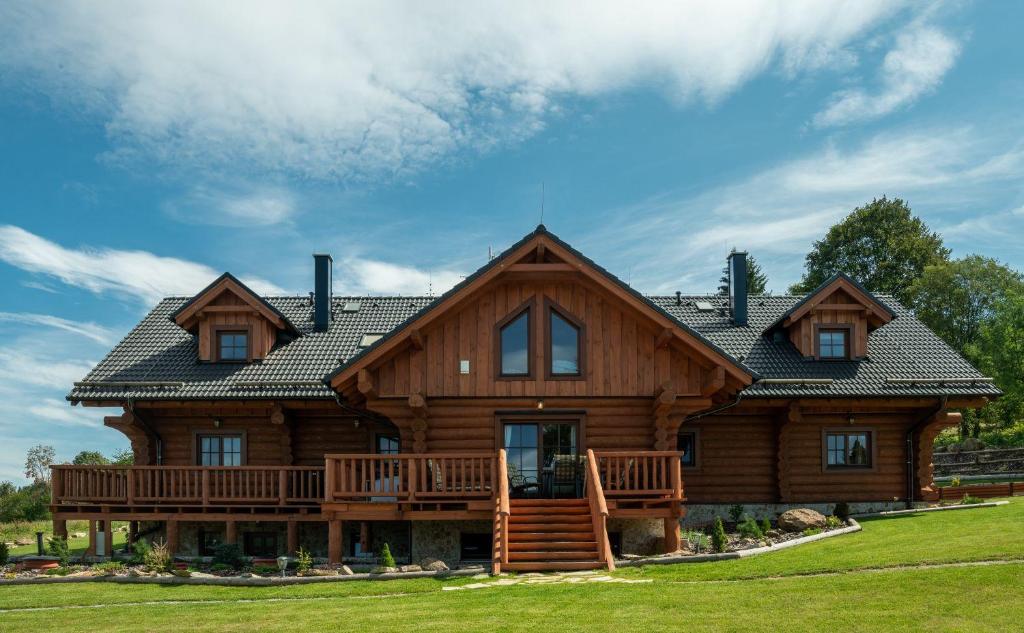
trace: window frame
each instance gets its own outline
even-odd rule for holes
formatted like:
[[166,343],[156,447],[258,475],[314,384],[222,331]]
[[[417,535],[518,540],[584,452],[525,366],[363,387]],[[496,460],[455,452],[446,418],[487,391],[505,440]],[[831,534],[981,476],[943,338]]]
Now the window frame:
[[[240,325],[236,324],[232,325],[221,324],[212,326],[212,340],[213,352],[212,357],[215,362],[230,363],[247,363],[253,361],[253,352],[252,329],[251,325]],[[221,350],[220,339],[223,334],[246,334],[246,353],[244,359],[225,359],[221,357]]]
[[[494,374],[495,380],[533,380],[535,376],[535,366],[536,360],[534,327],[535,297],[531,297],[517,306],[494,325]],[[515,321],[525,313],[527,317],[527,373],[521,374],[506,374],[502,372],[502,330]]]
[[700,470],[700,464],[701,447],[700,442],[700,429],[694,428],[681,428],[677,431],[676,450],[681,450],[678,440],[679,436],[685,434],[693,436],[693,459],[691,464],[686,464],[680,458],[681,467],[686,470]]
[[[877,433],[876,428],[849,426],[847,427],[826,427],[821,430],[821,467],[823,473],[856,473],[873,472],[877,470],[878,458]],[[846,436],[864,434],[868,441],[867,453],[870,464],[864,465],[829,465],[828,460],[828,438],[832,435],[842,435]]]
[[[380,455],[394,455],[401,454],[402,451],[400,435],[396,433],[376,432],[374,436],[373,453]],[[397,450],[394,453],[381,451],[381,440],[394,440],[397,446]]]
[[[230,466],[203,466],[201,462],[202,460],[201,439],[205,437],[235,437],[240,438],[240,461],[239,466],[243,466],[247,465],[247,433],[243,430],[197,430],[193,432],[192,445],[192,463],[201,467],[215,468],[232,467]],[[223,443],[221,446],[221,454],[223,457]]]
[[[854,328],[853,324],[830,324],[816,323],[814,326],[814,356],[816,360],[829,361],[844,361],[853,360],[852,349],[852,337],[854,332]],[[826,357],[821,355],[820,335],[822,331],[844,331],[844,356],[840,357]]]
[[[586,379],[586,352],[587,344],[586,329],[583,322],[557,303],[546,296],[543,303],[545,352],[545,379],[554,381],[561,380],[579,381]],[[577,329],[578,335],[577,359],[578,373],[553,373],[553,342],[551,334],[551,319],[553,313],[557,313],[558,316]]]

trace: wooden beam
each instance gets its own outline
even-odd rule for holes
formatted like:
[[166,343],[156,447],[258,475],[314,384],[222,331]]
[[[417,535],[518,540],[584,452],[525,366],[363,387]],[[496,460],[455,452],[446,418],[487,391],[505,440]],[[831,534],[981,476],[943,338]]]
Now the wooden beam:
[[332,564],[340,564],[342,561],[342,521],[338,520],[330,520],[328,524],[328,535],[329,539],[328,548],[328,561]]
[[230,520],[225,522],[225,543],[229,544],[233,544],[237,543],[237,525],[236,521]]
[[428,417],[429,412],[425,397],[419,392],[413,392],[408,399],[408,404],[414,416],[418,418],[424,418]]
[[177,553],[179,546],[179,526],[177,520],[168,520],[166,523],[166,542],[168,550],[172,556]]
[[275,404],[271,412],[270,418],[270,422],[275,425],[283,425],[286,420],[285,413],[283,407],[279,404]]
[[667,381],[659,386],[656,391],[653,406],[653,412],[656,417],[666,415],[671,411],[676,402],[677,396],[671,381]]
[[294,521],[288,521],[286,529],[287,549],[286,553],[290,556],[296,556],[299,548],[298,529],[298,524]]
[[543,263],[544,259],[546,255],[546,246],[543,242],[539,242],[537,246],[536,253],[537,263]]
[[427,453],[427,448],[426,433],[428,426],[428,422],[429,410],[425,398],[421,392],[417,391],[410,395],[407,402],[408,406],[411,411],[414,418],[411,425],[413,432],[413,452],[418,453]]
[[424,341],[420,329],[413,329],[410,333],[410,342],[414,350],[420,351],[424,349]]
[[812,312],[841,311],[870,311],[868,307],[861,304],[818,304],[812,308]]
[[701,397],[710,397],[722,389],[725,385],[725,369],[721,366],[717,366],[710,374],[707,379],[701,390]]
[[791,456],[791,439],[794,431],[793,426],[803,418],[798,402],[791,402],[779,417],[776,427],[776,475],[777,497],[780,503],[790,502],[791,496],[790,486],[791,472],[790,462]]
[[512,264],[504,270],[509,273],[547,273],[570,272],[577,272],[579,268],[567,263],[523,263],[519,264]]
[[372,373],[367,369],[364,368],[359,370],[357,383],[359,392],[368,400],[376,399],[378,394]]
[[670,328],[663,328],[655,340],[655,349],[662,349],[667,347],[673,338],[673,330]]
[[674,517],[663,519],[664,533],[664,554],[670,554],[679,550],[681,545],[680,528],[679,520]]

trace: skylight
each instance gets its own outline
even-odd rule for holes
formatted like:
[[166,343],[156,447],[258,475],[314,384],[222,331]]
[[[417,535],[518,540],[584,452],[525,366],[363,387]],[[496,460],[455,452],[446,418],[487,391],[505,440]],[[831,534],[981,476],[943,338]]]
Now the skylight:
[[361,301],[348,301],[344,303],[342,308],[342,312],[349,313],[354,313],[359,311],[361,306]]
[[359,346],[364,348],[372,345],[378,341],[383,337],[383,334],[375,333],[366,333],[361,337],[360,341]]
[[712,311],[716,309],[713,304],[709,302],[705,301],[695,301],[695,306],[698,310],[703,311]]

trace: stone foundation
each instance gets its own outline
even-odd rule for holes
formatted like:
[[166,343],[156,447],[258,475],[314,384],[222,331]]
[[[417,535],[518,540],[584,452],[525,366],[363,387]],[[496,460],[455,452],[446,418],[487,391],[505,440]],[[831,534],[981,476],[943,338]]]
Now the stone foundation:
[[427,557],[436,558],[444,561],[450,566],[460,563],[461,536],[463,532],[469,533],[492,534],[492,527],[490,521],[413,521],[412,526],[412,562],[417,562]]
[[662,519],[623,519],[610,518],[607,523],[607,529],[610,534],[621,533],[621,555],[653,555],[663,553],[664,541],[664,523]]
[[[787,504],[767,503],[747,503],[742,505],[745,513],[759,520],[766,518],[774,521],[778,515],[790,509],[799,508],[809,508],[817,511],[827,516],[834,513],[836,503],[791,503]],[[730,510],[734,504],[686,504],[686,515],[681,521],[682,527],[702,527],[713,523],[716,517],[720,517],[725,521],[730,521]],[[890,501],[872,502],[852,502],[848,504],[851,514],[897,510],[906,508],[906,503],[902,501]]]

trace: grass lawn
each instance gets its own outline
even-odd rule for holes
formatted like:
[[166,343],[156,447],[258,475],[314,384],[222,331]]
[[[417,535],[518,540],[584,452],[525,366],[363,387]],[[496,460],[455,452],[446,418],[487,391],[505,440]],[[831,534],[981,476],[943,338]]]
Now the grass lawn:
[[[309,630],[328,627],[356,631],[553,631],[571,629],[602,631],[643,630],[724,631],[918,630],[941,631],[1018,631],[1024,618],[1024,499],[1015,499],[1009,506],[866,521],[862,532],[750,559],[709,564],[689,564],[620,570],[619,576],[653,581],[639,584],[595,584],[522,585],[442,592],[442,586],[468,583],[468,579],[376,581],[265,588],[134,586],[94,584],[0,587],[0,619],[2,631],[126,631],[177,630],[184,622],[195,631]],[[933,567],[929,565],[988,560],[1003,562],[993,565]],[[60,607],[69,605],[98,607],[69,610],[18,611],[27,607]],[[807,575],[833,571],[846,572],[833,575]]]
[[[0,540],[11,541],[17,538],[26,537],[34,539],[31,545],[12,547],[9,553],[13,555],[37,554],[37,546],[34,541],[36,532],[40,531],[44,532],[44,548],[47,541],[52,535],[52,521],[34,521],[0,525]],[[88,537],[81,538],[69,538],[69,545],[72,555],[79,555],[83,554],[88,544]],[[68,521],[68,533],[88,533],[88,521]],[[126,539],[126,533],[114,531],[113,538],[115,548],[122,548]],[[123,522],[114,522],[115,531]]]

